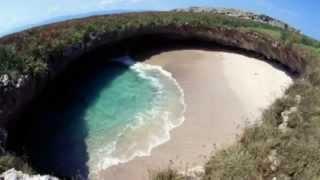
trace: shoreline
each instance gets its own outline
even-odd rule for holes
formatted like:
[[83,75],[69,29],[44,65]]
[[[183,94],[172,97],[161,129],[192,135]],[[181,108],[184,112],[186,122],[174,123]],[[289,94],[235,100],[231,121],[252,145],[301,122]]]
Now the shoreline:
[[[183,90],[179,85],[177,81],[173,78],[171,73],[166,71],[160,66],[153,65],[139,62],[135,62],[131,57],[126,56],[118,58],[113,61],[128,67],[133,71],[137,73],[140,78],[150,82],[155,89],[157,89],[157,93],[156,93],[153,101],[157,102],[159,103],[153,103],[154,107],[143,113],[142,112],[141,118],[146,118],[142,116],[147,116],[147,114],[153,114],[162,110],[158,109],[164,105],[160,105],[159,102],[162,102],[161,98],[171,99],[166,106],[175,107],[171,114],[176,116],[179,118],[171,118],[166,116],[166,113],[171,110],[167,110],[159,114],[160,117],[153,120],[153,121],[157,120],[158,121],[163,122],[163,127],[157,128],[162,130],[162,133],[147,134],[153,138],[146,136],[150,139],[148,140],[153,139],[153,141],[145,141],[149,143],[144,143],[141,136],[139,144],[142,142],[147,146],[138,148],[134,153],[129,156],[125,158],[119,159],[116,157],[109,157],[105,160],[98,163],[98,169],[106,169],[120,164],[124,164],[138,157],[143,157],[150,156],[153,149],[171,140],[170,133],[173,129],[177,128],[182,125],[185,120],[184,114],[186,110],[186,106],[184,98],[184,94]],[[140,122],[146,120],[139,120],[138,119],[139,123],[134,125],[134,128],[142,128],[146,122]],[[176,97],[172,95],[174,94],[164,92],[167,87],[170,91],[166,92],[178,92]],[[97,171],[95,167],[93,172]],[[165,96],[173,97],[174,98],[169,98]],[[152,126],[147,128],[154,128]]]
[[[281,79],[276,83],[290,85],[289,77],[280,73],[273,73],[281,71],[264,62],[259,60],[251,61],[255,58],[249,58],[245,56],[232,53],[228,53],[211,51],[189,50],[181,50],[162,53],[151,57],[146,63],[160,66],[167,71],[170,72],[184,90],[186,103],[188,107],[185,116],[186,120],[181,126],[171,131],[171,139],[167,142],[153,149],[150,156],[136,158],[130,162],[118,165],[99,172],[98,179],[108,179],[119,180],[123,179],[140,180],[148,180],[149,175],[149,171],[163,169],[169,167],[173,167],[181,171],[194,167],[203,166],[210,156],[215,150],[229,145],[236,140],[236,136],[241,133],[241,127],[247,125],[247,119],[251,122],[255,122],[256,118],[250,118],[248,112],[254,111],[255,117],[259,117],[260,107],[266,108],[274,101],[268,97],[270,101],[263,104],[252,103],[251,100],[258,98],[265,100],[259,93],[255,93],[253,98],[248,100],[253,104],[248,108],[244,108],[245,103],[245,99],[241,98],[237,92],[237,86],[241,87],[241,82],[239,85],[239,78],[237,83],[229,81],[235,81],[234,77],[238,77],[244,73],[238,68],[247,66],[248,68],[243,70],[253,71],[268,67],[263,75],[270,76],[272,80]],[[253,88],[259,88],[260,85],[254,84],[258,87],[245,87],[242,91],[252,94]],[[223,61],[228,59],[236,59],[228,62],[235,62],[239,59],[242,59],[242,64],[233,63],[228,65]],[[277,92],[277,97],[282,96],[283,89],[274,88]],[[246,74],[244,80],[250,78],[253,74]],[[278,84],[271,82],[276,88]],[[234,70],[241,71],[233,73]],[[247,63],[254,66],[248,66]]]

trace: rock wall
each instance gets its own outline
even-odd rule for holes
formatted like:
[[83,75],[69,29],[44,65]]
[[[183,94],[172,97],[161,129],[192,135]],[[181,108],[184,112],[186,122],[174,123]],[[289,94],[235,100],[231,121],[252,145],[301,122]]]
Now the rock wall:
[[113,34],[93,33],[86,42],[75,44],[69,47],[65,47],[62,53],[59,53],[59,55],[51,54],[50,64],[48,64],[48,72],[36,77],[29,75],[21,75],[17,80],[11,80],[8,75],[0,75],[0,127],[4,127],[8,122],[10,120],[16,118],[23,109],[36,97],[41,93],[51,80],[56,79],[54,78],[66,69],[70,64],[78,59],[83,54],[92,52],[96,48],[111,44],[127,38],[136,37],[145,35],[160,36],[158,35],[170,37],[176,39],[192,39],[209,42],[212,42],[219,45],[226,46],[256,53],[263,56],[268,60],[274,60],[285,66],[292,72],[300,74],[304,71],[305,65],[305,61],[296,50],[292,47],[287,46],[277,41],[272,40],[257,33],[249,32],[244,32],[234,29],[218,27],[212,28],[198,28],[187,25],[180,26],[143,27],[126,31],[120,36],[114,36]]

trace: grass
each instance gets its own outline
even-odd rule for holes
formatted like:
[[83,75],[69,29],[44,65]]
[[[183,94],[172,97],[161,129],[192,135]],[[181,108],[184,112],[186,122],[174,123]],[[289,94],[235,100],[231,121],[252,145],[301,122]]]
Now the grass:
[[[286,96],[279,99],[263,113],[261,124],[245,128],[238,142],[229,148],[220,151],[211,157],[205,166],[205,174],[202,180],[260,180],[277,178],[282,180],[294,180],[307,179],[313,180],[320,179],[320,80],[320,49],[318,41],[308,39],[308,37],[292,32],[285,32],[281,30],[275,30],[255,28],[243,28],[240,30],[253,31],[264,34],[278,41],[282,41],[289,46],[295,46],[307,60],[307,66],[305,71],[286,92]],[[278,127],[283,121],[281,113],[288,110],[294,106],[298,109],[289,115],[287,131],[283,131]],[[270,161],[271,153],[274,153],[274,159]]]
[[[263,114],[263,124],[258,126],[250,127],[245,130],[240,141],[236,144],[236,148],[232,147],[213,156],[206,166],[206,175],[204,179],[270,179],[274,177],[282,178],[287,177],[293,179],[320,179],[320,144],[319,140],[320,136],[320,93],[319,89],[314,87],[310,84],[297,84],[291,87],[288,91],[288,96],[279,100],[267,111]],[[294,106],[298,107],[298,110],[289,116],[289,127],[288,131],[282,132],[278,127],[281,122],[281,118],[280,113]],[[267,159],[272,151],[277,152],[277,158],[280,162],[274,171],[270,167],[272,163]],[[293,100],[296,95],[302,96],[300,104],[298,104]]]
[[[320,98],[319,67],[320,59],[319,48],[301,44],[300,48],[307,50],[307,54],[310,58],[310,72],[308,72],[300,78],[296,79],[295,84],[288,89],[285,97],[277,100],[269,109],[265,111],[262,117],[262,124],[252,126],[245,128],[239,141],[231,147],[220,151],[210,158],[205,167],[205,174],[202,180],[259,180],[276,178],[285,180],[288,179],[294,180],[307,179],[313,180],[320,179]],[[281,113],[291,108],[296,106],[297,110],[289,115],[287,131],[283,131],[278,127],[282,122],[282,118]],[[272,152],[276,152],[275,160],[270,160],[270,156]]]
[[[245,180],[250,179],[254,180],[271,179],[276,177],[278,179],[290,179],[294,180],[307,179],[313,180],[320,179],[320,79],[320,42],[298,33],[294,32],[285,31],[281,29],[272,28],[244,26],[239,29],[245,31],[256,32],[267,36],[277,41],[283,42],[289,46],[295,46],[298,50],[302,52],[308,61],[305,73],[299,78],[295,80],[295,84],[287,90],[286,96],[276,101],[269,109],[264,112],[262,119],[262,124],[251,127],[247,127],[244,131],[239,141],[234,145],[215,154],[208,162],[205,167],[206,171],[203,180]],[[288,131],[279,130],[279,125],[283,122],[281,114],[292,107],[296,107],[297,111],[290,114],[288,121]],[[166,170],[158,174],[161,179],[166,180],[179,177],[174,170]],[[270,160],[271,152],[275,152],[275,160]],[[297,97],[301,97],[301,102],[297,102]],[[173,177],[172,172],[175,172]]]
[[[309,58],[309,71],[300,78],[296,80],[295,84],[287,90],[286,96],[276,101],[268,110],[264,112],[261,125],[246,128],[243,133],[240,140],[236,145],[218,153],[210,159],[206,166],[206,171],[205,180],[218,179],[271,179],[275,177],[279,179],[320,179],[320,100],[319,65],[320,55],[317,45],[313,46],[307,43],[303,41],[295,41],[295,43],[301,43],[299,47],[307,51],[307,55]],[[291,108],[295,106],[298,110],[290,114],[288,122],[288,130],[283,132],[278,128],[282,121],[281,113]],[[272,151],[277,153],[276,157],[279,162],[275,169],[271,168],[272,162],[268,159]],[[296,101],[297,97],[301,97],[300,103]]]
[[169,168],[168,169],[160,171],[154,171],[149,173],[150,177],[148,178],[151,180],[187,180],[185,176],[180,175],[176,170]]
[[282,30],[277,30],[267,29],[256,27],[245,27],[247,28],[242,28],[242,30],[249,31],[256,32],[269,36],[274,39],[281,39],[282,35]]

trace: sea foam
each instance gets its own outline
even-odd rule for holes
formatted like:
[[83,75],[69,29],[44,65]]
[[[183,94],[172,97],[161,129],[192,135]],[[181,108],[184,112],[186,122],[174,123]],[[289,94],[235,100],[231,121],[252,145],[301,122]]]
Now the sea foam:
[[95,158],[90,158],[88,164],[91,176],[102,170],[121,163],[125,163],[137,157],[150,156],[152,149],[170,140],[170,131],[179,126],[184,122],[184,115],[186,108],[183,89],[179,85],[177,81],[173,78],[172,74],[163,69],[162,67],[138,62],[135,62],[131,57],[122,57],[114,60],[116,62],[129,67],[132,70],[137,73],[140,78],[150,82],[153,88],[155,94],[152,101],[152,106],[145,110],[134,115],[133,121],[129,123],[117,134],[117,138],[107,144],[96,151]]

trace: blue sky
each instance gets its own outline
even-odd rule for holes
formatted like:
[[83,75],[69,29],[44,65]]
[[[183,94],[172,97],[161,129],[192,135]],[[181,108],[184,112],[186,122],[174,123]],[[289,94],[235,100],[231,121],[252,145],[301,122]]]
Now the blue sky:
[[194,6],[225,7],[242,9],[266,14],[282,20],[301,30],[308,35],[318,39],[320,39],[320,0],[30,0],[26,1],[18,0],[0,0],[0,28],[0,36],[12,32],[19,30],[23,27],[27,27],[28,25],[35,24],[49,20],[59,16],[64,16],[80,14],[100,11],[117,10],[169,10],[174,8],[178,8]]

